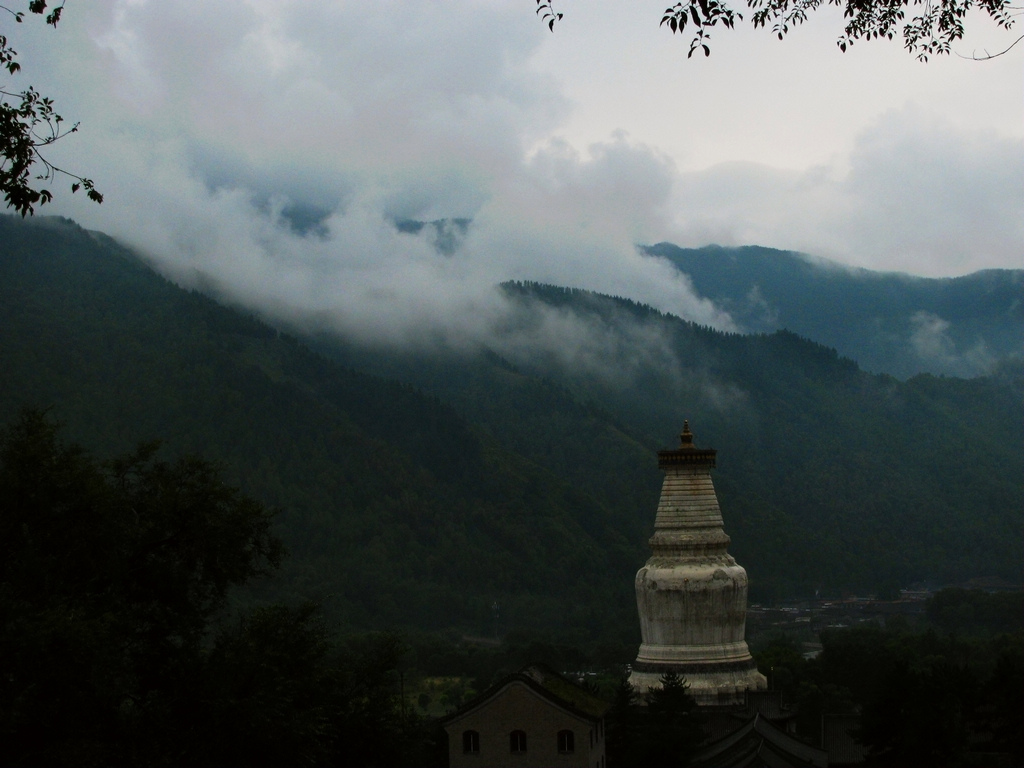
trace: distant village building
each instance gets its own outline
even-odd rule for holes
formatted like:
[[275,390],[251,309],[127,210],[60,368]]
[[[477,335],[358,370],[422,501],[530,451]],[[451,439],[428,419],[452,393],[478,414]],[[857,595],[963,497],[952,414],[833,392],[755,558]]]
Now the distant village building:
[[641,693],[660,685],[660,678],[671,669],[687,680],[690,694],[703,706],[742,704],[745,692],[766,689],[766,679],[757,670],[745,640],[745,627],[748,583],[746,572],[726,550],[731,538],[724,532],[722,516],[710,473],[716,462],[716,450],[695,448],[688,422],[684,422],[679,449],[658,452],[659,468],[666,472],[655,521],[655,532],[650,541],[652,556],[637,574],[635,582],[642,641],[629,681]]
[[449,742],[449,765],[453,768],[472,766],[478,768],[512,766],[519,768],[562,766],[584,768],[605,768],[605,738],[603,717],[609,705],[596,695],[542,666],[530,666],[501,680],[442,720]]

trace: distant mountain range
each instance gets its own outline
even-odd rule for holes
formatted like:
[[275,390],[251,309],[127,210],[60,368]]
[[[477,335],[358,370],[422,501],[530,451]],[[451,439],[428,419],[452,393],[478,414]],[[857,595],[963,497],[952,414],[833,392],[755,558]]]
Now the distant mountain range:
[[1024,270],[986,270],[955,278],[932,279],[852,268],[790,252],[754,246],[731,248],[712,246],[688,250],[665,242],[643,249],[649,256],[667,259],[690,278],[696,291],[729,313],[747,333],[768,333],[784,328],[838,350],[867,370],[905,378],[921,373],[969,377],[986,374],[1002,359],[1024,356]]
[[282,575],[245,599],[308,597],[321,600],[335,621],[352,628],[396,626],[489,633],[531,628],[568,637],[633,641],[637,632],[631,580],[646,556],[660,480],[654,451],[674,445],[684,417],[690,419],[700,445],[719,449],[718,489],[733,552],[749,572],[755,599],[893,588],[922,580],[948,584],[985,576],[1020,583],[1024,569],[1024,367],[1017,358],[995,363],[988,375],[969,380],[921,375],[906,381],[862,371],[854,361],[791,331],[741,335],[705,329],[637,303],[567,288],[512,282],[502,288],[523,325],[558,316],[599,341],[585,360],[545,348],[500,354],[496,348],[464,352],[372,350],[329,335],[303,338],[168,282],[112,239],[60,220],[0,218],[0,424],[27,402],[49,407],[82,444],[106,457],[158,436],[168,452],[193,451],[222,462],[230,480],[283,511],[278,524],[293,553]]

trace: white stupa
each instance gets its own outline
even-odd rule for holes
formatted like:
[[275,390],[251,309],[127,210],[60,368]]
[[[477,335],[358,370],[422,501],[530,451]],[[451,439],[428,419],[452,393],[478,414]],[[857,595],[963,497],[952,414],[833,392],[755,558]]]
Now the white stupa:
[[642,641],[629,681],[641,693],[660,685],[660,677],[672,669],[689,682],[690,692],[700,705],[725,705],[743,702],[744,691],[766,689],[766,678],[758,672],[745,640],[745,626],[748,582],[746,572],[726,550],[731,538],[723,531],[723,520],[709,471],[715,466],[716,450],[695,448],[688,422],[684,422],[679,449],[658,452],[659,466],[665,473],[655,524],[655,532],[650,541],[652,556],[636,575],[635,583]]

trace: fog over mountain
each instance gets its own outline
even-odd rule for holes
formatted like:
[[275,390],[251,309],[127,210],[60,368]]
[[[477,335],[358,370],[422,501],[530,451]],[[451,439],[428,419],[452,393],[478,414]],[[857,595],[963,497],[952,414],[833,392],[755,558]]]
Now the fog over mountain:
[[[16,44],[26,77],[83,128],[52,148],[52,161],[93,178],[106,197],[101,207],[62,193],[48,209],[135,247],[181,281],[201,280],[234,300],[371,339],[473,343],[504,312],[491,287],[505,279],[533,280],[625,296],[719,329],[735,327],[728,315],[695,295],[676,272],[636,254],[635,243],[758,245],[792,248],[852,264],[930,275],[957,275],[983,268],[1017,266],[1024,247],[1024,137],[1019,103],[1004,96],[1019,82],[1019,67],[1004,58],[982,65],[949,57],[920,66],[896,46],[864,46],[841,56],[829,28],[812,22],[784,44],[746,29],[722,37],[711,59],[686,60],[683,42],[657,28],[660,6],[605,0],[584,4],[552,36],[526,0],[500,3],[399,1],[381,6],[326,2],[294,4],[265,0],[191,4],[99,0],[69,7],[56,31],[41,24],[18,24]],[[394,221],[474,220],[457,253],[439,260],[427,241],[395,232]]]
[[924,278],[898,273],[858,269],[796,253],[757,247],[682,249],[667,242],[643,249],[652,257],[667,259],[689,277],[698,294],[715,302],[746,333],[765,333],[785,328],[835,348],[867,369],[904,377],[925,373],[971,377],[990,372],[1001,359],[1024,356],[1024,270],[986,270],[956,278]]

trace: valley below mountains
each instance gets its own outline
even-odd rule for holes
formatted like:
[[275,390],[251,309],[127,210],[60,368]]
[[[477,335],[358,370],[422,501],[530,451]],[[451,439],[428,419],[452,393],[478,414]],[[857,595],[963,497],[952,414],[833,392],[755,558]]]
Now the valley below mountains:
[[829,282],[780,253],[730,249],[689,252],[662,244],[648,250],[687,271],[697,291],[729,310],[748,333],[722,333],[632,301],[565,287],[511,281],[498,288],[514,311],[503,333],[522,339],[543,322],[573,331],[562,347],[513,345],[419,348],[373,347],[264,316],[171,283],[118,242],[63,220],[28,220],[0,216],[0,424],[9,423],[24,405],[48,408],[70,437],[103,458],[125,453],[142,440],[161,439],[166,456],[192,452],[221,463],[229,481],[280,511],[275,523],[291,554],[279,573],[237,597],[243,601],[314,599],[338,627],[355,630],[389,627],[486,635],[540,630],[581,641],[633,642],[638,635],[632,577],[646,559],[660,484],[655,451],[676,446],[683,419],[689,419],[699,445],[719,450],[714,478],[733,554],[748,571],[752,601],[854,592],[887,592],[919,582],[942,587],[982,577],[1016,585],[1024,582],[1024,362],[1021,356],[1021,273],[984,274],[929,284],[898,277],[844,276]]

